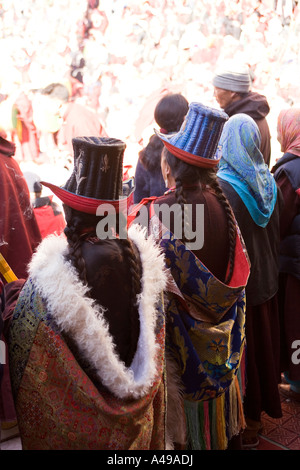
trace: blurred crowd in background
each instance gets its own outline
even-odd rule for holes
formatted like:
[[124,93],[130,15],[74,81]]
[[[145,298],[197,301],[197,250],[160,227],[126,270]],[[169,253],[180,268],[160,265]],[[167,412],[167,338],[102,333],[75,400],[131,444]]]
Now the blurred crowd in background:
[[[300,101],[298,82],[300,69],[299,44],[300,22],[298,2],[290,0],[239,1],[171,0],[87,0],[2,0],[0,4],[0,55],[1,59],[0,84],[0,133],[17,144],[16,158],[21,164],[25,162],[60,164],[68,172],[67,157],[54,139],[57,131],[53,109],[41,91],[51,83],[62,83],[68,88],[70,99],[95,112],[107,134],[126,141],[125,162],[133,173],[138,157],[138,153],[148,140],[154,126],[153,111],[158,100],[168,91],[181,92],[190,101],[198,101],[218,108],[213,95],[212,76],[218,63],[230,57],[250,65],[253,79],[253,89],[267,96],[271,109],[268,119],[274,143],[276,147],[276,121],[280,108],[293,105]],[[278,156],[278,145],[274,154]]]

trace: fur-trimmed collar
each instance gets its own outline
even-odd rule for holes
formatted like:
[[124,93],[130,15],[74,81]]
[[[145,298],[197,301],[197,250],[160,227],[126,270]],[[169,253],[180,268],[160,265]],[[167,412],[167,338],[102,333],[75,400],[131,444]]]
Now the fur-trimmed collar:
[[146,240],[145,231],[136,225],[132,225],[128,232],[129,237],[136,245],[139,250],[143,267],[142,286],[142,291],[139,297],[140,334],[136,353],[130,367],[126,368],[123,362],[118,358],[112,338],[109,332],[107,322],[103,315],[104,309],[96,305],[94,301],[86,296],[88,289],[79,278],[77,272],[70,262],[66,262],[65,255],[67,248],[67,242],[64,236],[50,236],[43,240],[33,257],[29,267],[29,274],[38,290],[47,303],[47,309],[54,319],[60,330],[72,337],[84,357],[95,369],[102,383],[114,394],[120,398],[138,398],[146,394],[156,378],[156,367],[157,345],[155,336],[156,314],[156,304],[166,285],[166,272],[164,268],[164,260],[159,248],[150,237]]

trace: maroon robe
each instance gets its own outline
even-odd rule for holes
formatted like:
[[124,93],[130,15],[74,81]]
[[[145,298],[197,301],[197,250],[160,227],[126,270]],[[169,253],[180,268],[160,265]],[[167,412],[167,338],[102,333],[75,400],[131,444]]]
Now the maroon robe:
[[[31,206],[29,190],[25,179],[18,164],[13,157],[15,150],[15,145],[0,136],[0,247],[0,251],[3,256],[17,277],[25,279],[28,275],[27,270],[27,266],[31,259],[33,252],[41,240],[41,235]],[[14,422],[16,418],[14,406],[11,392],[8,362],[3,367],[3,377],[1,385],[0,408],[0,420],[7,422]],[[6,284],[4,277],[2,281]]]
[[27,278],[27,266],[31,259],[33,252],[41,240],[41,235],[31,206],[29,190],[25,179],[18,164],[13,157],[15,150],[15,145],[0,137],[0,223],[0,251],[18,278]]
[[21,92],[15,101],[14,106],[18,112],[18,118],[20,121],[22,126],[21,128],[21,132],[17,132],[18,137],[20,142],[22,157],[24,161],[30,161],[38,159],[40,151],[39,145],[39,141],[36,127],[33,120],[33,111],[32,104],[29,99],[24,92]]
[[[292,361],[292,353],[294,352],[292,345],[294,341],[300,339],[299,302],[300,304],[300,280],[291,274],[287,273],[280,273],[279,287],[279,291],[281,331],[281,372],[288,372],[290,381],[300,381],[300,366]],[[295,216],[299,213],[299,197],[293,188],[287,176],[283,173],[278,180],[278,184],[281,189],[285,203],[285,209],[282,214],[281,219],[281,239],[284,239],[287,234]]]

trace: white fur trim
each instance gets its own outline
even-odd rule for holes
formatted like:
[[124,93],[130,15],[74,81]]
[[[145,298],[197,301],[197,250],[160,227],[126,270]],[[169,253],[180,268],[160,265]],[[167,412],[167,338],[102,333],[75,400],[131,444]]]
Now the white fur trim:
[[79,279],[76,269],[64,258],[67,248],[67,242],[64,236],[50,236],[43,240],[33,257],[29,267],[29,274],[38,290],[47,303],[47,308],[60,329],[72,337],[82,354],[96,370],[101,382],[113,393],[120,398],[138,398],[146,394],[156,378],[156,353],[158,345],[155,340],[156,304],[160,295],[166,286],[166,273],[164,267],[164,259],[161,251],[150,236],[147,240],[145,231],[137,225],[132,225],[128,232],[128,236],[136,245],[140,253],[143,268],[142,283],[142,291],[139,297],[140,334],[136,353],[130,367],[126,368],[123,362],[119,360],[112,338],[108,330],[108,325],[103,315],[104,309],[96,305],[94,301],[86,296],[88,289]]

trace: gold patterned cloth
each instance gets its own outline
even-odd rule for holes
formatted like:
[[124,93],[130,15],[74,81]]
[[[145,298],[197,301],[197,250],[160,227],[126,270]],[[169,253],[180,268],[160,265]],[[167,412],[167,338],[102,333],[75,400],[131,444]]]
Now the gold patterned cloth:
[[29,268],[29,277],[22,289],[15,307],[8,333],[8,349],[12,387],[23,449],[38,450],[42,449],[63,450],[110,450],[165,450],[165,321],[162,305],[162,293],[164,289],[166,276],[163,270],[163,260],[157,247],[139,232],[130,231],[141,253],[143,269],[142,294],[138,301],[140,330],[137,348],[130,367],[126,367],[116,352],[104,313],[86,293],[86,288],[80,280],[76,271],[65,259],[66,240],[62,237],[46,238],[40,246]]
[[[96,385],[81,367],[61,335],[51,327],[51,321],[47,314],[43,301],[35,291],[34,286],[29,280],[24,287],[15,310],[14,317],[10,330],[10,345],[9,352],[12,363],[12,382],[23,449],[32,450],[61,449],[59,450],[109,449],[120,450],[163,449],[165,445],[164,438],[164,382],[163,377],[164,347],[160,348],[160,354],[156,361],[160,365],[156,379],[148,394],[137,400],[122,400],[114,396],[100,384]],[[162,345],[164,341],[164,328],[161,328],[156,338]]]
[[166,306],[167,326],[166,349],[177,365],[178,373],[184,387],[184,400],[187,428],[187,446],[194,450],[207,449],[221,450],[226,448],[230,439],[241,431],[245,424],[242,404],[244,383],[245,319],[246,302],[245,290],[250,270],[249,259],[237,225],[236,230],[235,260],[233,274],[229,284],[222,283],[186,246],[161,224],[154,214],[151,219],[151,227],[165,255],[166,264],[171,274],[168,284]]

